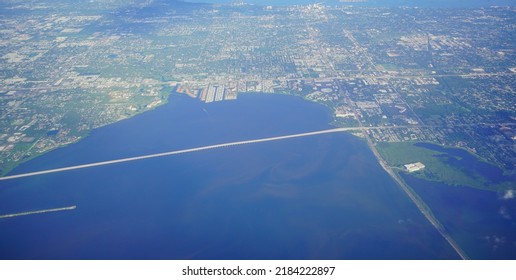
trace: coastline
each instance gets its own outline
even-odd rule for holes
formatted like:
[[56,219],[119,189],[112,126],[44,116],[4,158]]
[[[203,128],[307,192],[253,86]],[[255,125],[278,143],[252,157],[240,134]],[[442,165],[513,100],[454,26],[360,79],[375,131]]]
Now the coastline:
[[157,109],[168,104],[170,95],[175,92],[167,92],[161,96],[161,102],[156,106],[143,110],[135,112],[135,114],[125,117],[89,130],[84,133],[84,135],[79,135],[75,141],[64,144],[53,148],[43,152],[32,155],[26,158],[11,165],[8,165],[7,168],[0,169],[0,178],[7,177],[5,176],[11,175],[11,172],[21,165],[56,150],[70,146],[80,142],[89,137],[93,131],[110,125],[125,121],[140,115]]

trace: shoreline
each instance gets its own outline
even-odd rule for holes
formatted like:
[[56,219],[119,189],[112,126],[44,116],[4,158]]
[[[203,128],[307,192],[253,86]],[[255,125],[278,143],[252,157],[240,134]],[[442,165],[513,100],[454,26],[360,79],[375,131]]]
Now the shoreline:
[[25,159],[14,164],[5,171],[2,169],[0,169],[0,179],[10,175],[10,173],[21,165],[40,157],[53,151],[73,145],[82,141],[90,136],[92,132],[100,128],[101,128],[128,120],[145,113],[150,112],[163,106],[167,105],[169,102],[169,97],[173,94],[179,94],[174,91],[163,95],[161,98],[162,101],[158,105],[153,107],[146,110],[139,111],[134,114],[121,119],[118,119],[112,122],[99,126],[87,131],[84,135],[78,137],[76,141],[58,146],[48,150],[41,153],[38,153]]

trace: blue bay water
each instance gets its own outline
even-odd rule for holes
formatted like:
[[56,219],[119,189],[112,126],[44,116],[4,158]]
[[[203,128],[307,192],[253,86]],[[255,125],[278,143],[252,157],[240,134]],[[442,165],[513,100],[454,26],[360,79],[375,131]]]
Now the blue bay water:
[[[315,136],[198,152],[0,182],[0,214],[77,205],[77,210],[26,216],[0,220],[0,259],[426,259],[457,258],[456,254],[380,166],[364,142],[347,133]],[[237,101],[205,104],[184,96],[172,95],[169,104],[127,120],[95,130],[89,137],[78,143],[56,150],[19,167],[12,174],[220,143],[297,133],[329,128],[330,115],[325,107],[289,95],[242,95]]]
[[503,194],[466,187],[458,187],[419,179],[405,174],[404,178],[425,201],[439,220],[447,229],[463,250],[467,252],[471,259],[516,259],[516,199],[504,198]]
[[[516,198],[508,192],[499,193],[462,186],[452,186],[441,183],[427,181],[405,174],[404,179],[423,199],[429,206],[440,221],[449,231],[461,247],[474,259],[516,259]],[[501,169],[480,160],[466,151],[461,149],[445,148],[434,144],[424,143],[419,143],[415,145],[444,153],[440,158],[448,164],[472,176],[481,177],[490,184],[494,183],[515,182],[515,177],[504,175]]]

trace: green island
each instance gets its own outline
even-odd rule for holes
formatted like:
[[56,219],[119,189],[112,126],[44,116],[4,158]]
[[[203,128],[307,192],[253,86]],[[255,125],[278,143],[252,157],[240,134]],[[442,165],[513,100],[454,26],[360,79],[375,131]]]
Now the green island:
[[[415,172],[411,172],[410,174],[418,178],[437,182],[441,182],[453,186],[463,186],[498,192],[511,189],[514,186],[508,181],[497,183],[489,182],[485,177],[477,173],[472,173],[458,166],[446,162],[446,158],[452,157],[460,160],[459,156],[449,154],[444,152],[432,150],[424,147],[416,146],[416,142],[405,142],[391,143],[383,142],[377,144],[377,148],[381,155],[391,167],[397,172],[402,172],[409,173],[404,166],[404,165],[416,162],[420,162],[424,164],[425,168]],[[466,151],[471,155],[477,157],[478,160],[489,164],[489,163],[468,151]]]

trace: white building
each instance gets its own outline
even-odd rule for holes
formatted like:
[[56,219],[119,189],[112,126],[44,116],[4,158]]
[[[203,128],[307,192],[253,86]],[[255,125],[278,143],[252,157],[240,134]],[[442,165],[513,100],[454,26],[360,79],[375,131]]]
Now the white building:
[[420,162],[415,162],[417,163],[412,163],[404,165],[408,172],[410,173],[415,172],[421,170],[425,168],[425,165]]

